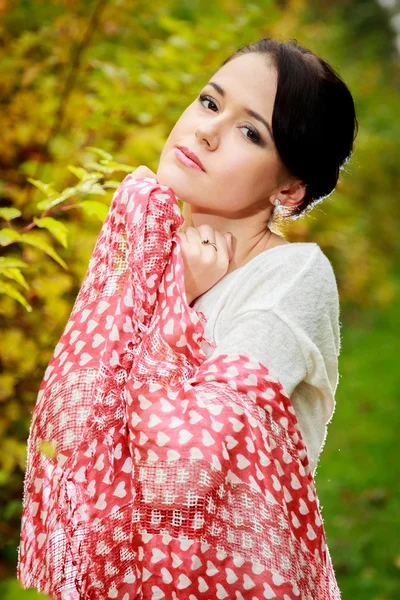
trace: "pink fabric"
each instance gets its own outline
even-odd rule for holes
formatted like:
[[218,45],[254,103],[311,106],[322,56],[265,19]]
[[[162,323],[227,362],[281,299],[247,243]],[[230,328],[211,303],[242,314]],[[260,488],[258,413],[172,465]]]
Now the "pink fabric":
[[[204,336],[206,317],[186,304],[181,239],[175,234],[184,221],[172,190],[153,179],[127,176],[116,192],[96,244],[87,273],[68,322],[45,373],[34,411],[29,438],[17,576],[24,587],[33,587],[56,598],[111,599],[274,599],[340,600],[307,453],[290,399],[282,393],[283,386],[269,375],[268,366],[244,355],[225,354],[212,359],[213,343]],[[53,444],[54,454],[40,452],[42,440]]]

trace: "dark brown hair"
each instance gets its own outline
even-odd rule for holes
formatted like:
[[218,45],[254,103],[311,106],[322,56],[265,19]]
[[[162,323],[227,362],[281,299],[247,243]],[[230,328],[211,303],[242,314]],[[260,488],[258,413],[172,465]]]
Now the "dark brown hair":
[[358,132],[358,126],[353,98],[348,88],[335,71],[328,63],[310,50],[301,46],[294,38],[284,42],[269,38],[263,38],[258,41],[244,45],[222,62],[221,67],[238,56],[251,52],[265,54],[277,70],[277,89],[272,118],[272,128],[275,146],[283,164],[291,175],[305,183],[307,187],[303,201],[298,205],[289,209],[287,216],[291,219],[299,218],[333,192],[337,184],[340,172],[353,153],[353,144]]

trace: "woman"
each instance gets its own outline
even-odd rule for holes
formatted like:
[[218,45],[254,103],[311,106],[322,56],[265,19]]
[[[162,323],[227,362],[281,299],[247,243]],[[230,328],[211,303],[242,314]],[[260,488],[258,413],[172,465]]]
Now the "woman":
[[[157,177],[143,166],[127,176],[115,195],[68,323],[46,371],[36,404],[30,433],[18,573],[21,583],[60,598],[180,598],[292,598],[334,600],[340,599],[327,545],[312,476],[333,409],[339,347],[338,294],[331,265],[316,243],[290,243],[271,231],[272,207],[281,204],[293,219],[334,190],[341,167],[351,154],[356,122],[351,94],[327,64],[295,43],[263,39],[228,58],[173,128],[161,155]],[[38,450],[42,441],[52,442],[53,452],[45,456]],[[186,223],[177,206],[177,196],[185,202]]]
[[[350,158],[357,129],[353,99],[345,84],[325,61],[293,41],[283,43],[270,39],[262,39],[240,49],[224,61],[176,123],[163,149],[157,173],[158,180],[172,188],[177,196],[184,200],[185,231],[180,233],[185,257],[185,283],[188,302],[207,316],[206,332],[216,344],[218,354],[230,351],[251,354],[275,371],[293,403],[306,443],[313,474],[326,436],[326,426],[334,412],[340,345],[339,302],[335,277],[330,263],[316,243],[290,243],[270,228],[281,215],[289,219],[300,218],[333,191],[344,163]],[[187,163],[176,148],[180,146],[194,152],[204,167]],[[216,246],[203,244],[202,239],[207,239]]]

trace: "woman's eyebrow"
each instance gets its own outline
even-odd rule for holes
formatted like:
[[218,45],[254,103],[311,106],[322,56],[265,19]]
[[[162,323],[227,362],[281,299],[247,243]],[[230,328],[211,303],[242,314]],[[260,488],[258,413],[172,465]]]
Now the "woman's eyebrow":
[[[272,129],[268,122],[258,113],[249,108],[244,107],[244,112],[250,116],[251,116],[259,121],[264,124],[268,131],[271,137],[272,140],[273,138]],[[223,97],[225,97],[225,91],[220,85],[215,82],[210,81],[205,85],[210,85],[214,87],[221,95]]]

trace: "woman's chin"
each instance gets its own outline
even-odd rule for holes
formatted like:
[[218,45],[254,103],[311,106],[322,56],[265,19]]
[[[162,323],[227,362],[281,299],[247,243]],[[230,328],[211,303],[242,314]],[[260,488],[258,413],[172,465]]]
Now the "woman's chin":
[[157,179],[160,184],[169,187],[173,191],[175,195],[178,199],[187,202],[188,183],[185,179],[185,175],[180,172],[176,172],[177,168],[172,167],[167,170],[161,167],[157,172]]

